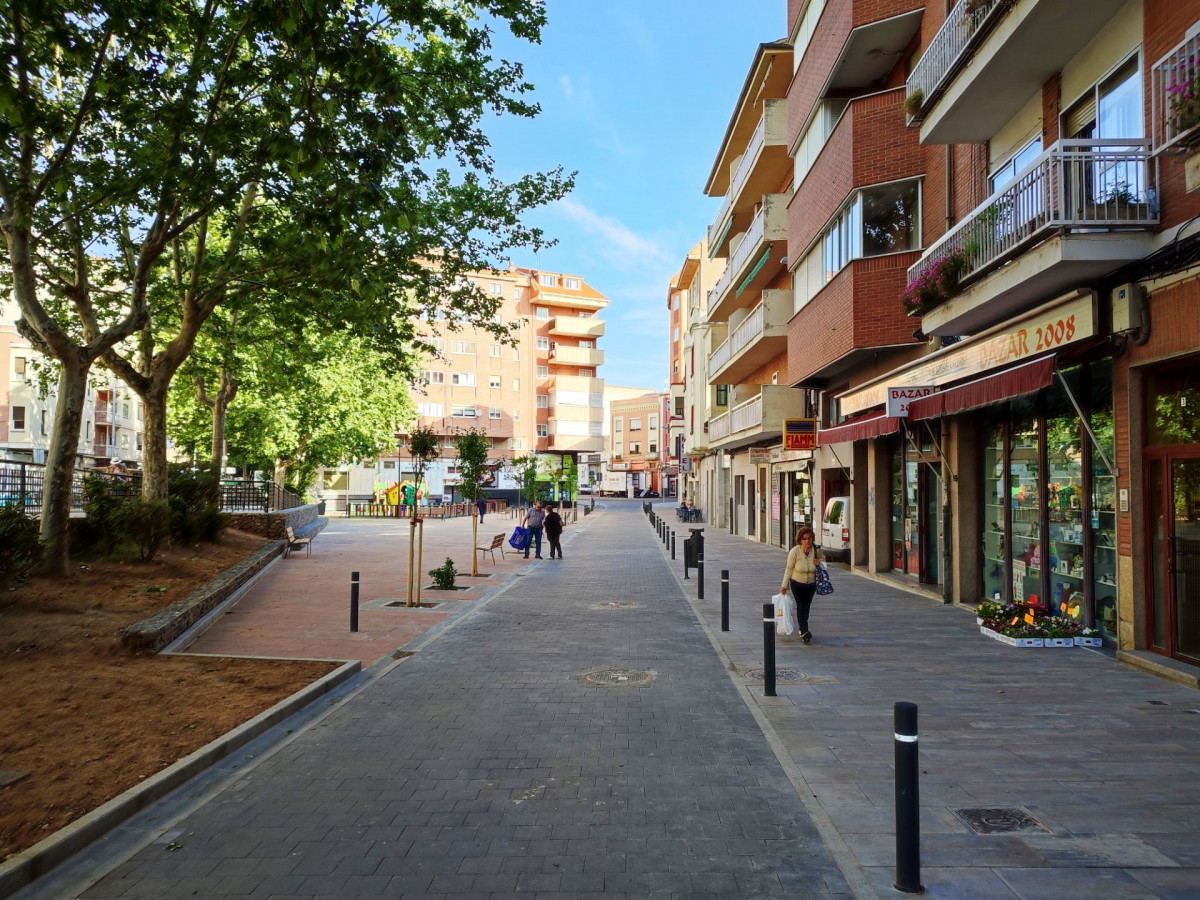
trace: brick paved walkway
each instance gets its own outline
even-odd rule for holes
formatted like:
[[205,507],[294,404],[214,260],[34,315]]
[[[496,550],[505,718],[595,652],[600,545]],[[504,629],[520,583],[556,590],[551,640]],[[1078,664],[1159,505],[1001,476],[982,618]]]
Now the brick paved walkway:
[[[597,518],[565,546],[566,559],[529,565],[524,577],[284,747],[84,893],[85,897],[383,896],[408,898],[605,896],[804,897],[849,896],[846,884],[751,714],[730,681],[633,507]],[[588,683],[586,673],[617,668],[634,683],[646,672],[653,679],[643,685]]]

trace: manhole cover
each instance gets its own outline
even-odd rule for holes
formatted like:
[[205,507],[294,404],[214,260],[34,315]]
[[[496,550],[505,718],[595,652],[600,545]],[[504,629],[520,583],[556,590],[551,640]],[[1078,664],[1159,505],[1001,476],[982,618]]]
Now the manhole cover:
[[599,686],[613,686],[618,687],[641,686],[656,680],[658,674],[652,670],[635,670],[622,667],[609,667],[607,668],[584,674],[581,678],[587,683]]
[[612,600],[608,601],[602,601],[595,604],[595,608],[602,609],[625,609],[636,608],[637,604],[632,601],[621,601]]
[[[776,671],[776,682],[796,682],[804,680],[807,676],[798,670],[787,668],[778,668]],[[752,669],[743,673],[745,678],[761,682],[765,680],[765,670],[761,669]]]
[[1048,829],[1037,820],[1027,809],[1017,807],[1007,808],[960,808],[951,810],[970,830],[979,835],[1031,832],[1050,833]]

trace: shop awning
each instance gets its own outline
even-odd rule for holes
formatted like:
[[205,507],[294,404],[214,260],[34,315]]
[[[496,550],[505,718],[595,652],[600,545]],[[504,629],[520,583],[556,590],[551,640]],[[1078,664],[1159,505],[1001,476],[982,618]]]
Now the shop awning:
[[1054,355],[1011,368],[929,396],[912,402],[908,405],[908,417],[913,420],[933,418],[966,411],[1041,390],[1052,383],[1055,360]]
[[818,432],[818,444],[822,446],[832,444],[862,440],[894,433],[900,429],[900,418],[888,417],[885,413],[881,412],[874,415],[864,417],[829,428],[821,428]]

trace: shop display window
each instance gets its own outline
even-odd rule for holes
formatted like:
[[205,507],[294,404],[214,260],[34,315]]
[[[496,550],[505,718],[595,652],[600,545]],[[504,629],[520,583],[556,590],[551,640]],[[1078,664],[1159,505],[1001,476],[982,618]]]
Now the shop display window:
[[1037,423],[1030,400],[1013,402],[1013,425],[1010,437],[1009,476],[1008,485],[1011,520],[1011,539],[1009,543],[1009,560],[1012,577],[1012,600],[1047,605],[1042,595],[1041,578],[1042,559],[1040,503],[1042,484]]
[[1093,590],[1095,613],[1095,625],[1105,637],[1116,640],[1116,481],[1103,459],[1115,460],[1112,397],[1112,369],[1110,360],[1102,360],[1089,365],[1091,394],[1090,425],[1100,447],[1091,447],[1092,486],[1089,522],[1093,560]]
[[983,527],[984,537],[983,542],[984,564],[983,580],[985,597],[1002,601],[1008,597],[1005,561],[1007,550],[1006,508],[1008,504],[1006,497],[1006,484],[1004,460],[1004,429],[1002,425],[996,427],[984,445],[984,491],[985,515]]
[[[1084,622],[1086,617],[1086,599],[1084,591],[1085,566],[1084,479],[1084,442],[1086,438],[1074,406],[1057,381],[1046,396],[1046,467],[1047,559],[1050,609],[1052,614]],[[1067,371],[1065,376],[1073,394],[1079,396],[1079,368]]]
[[891,474],[892,474],[891,506],[892,570],[903,572],[905,564],[904,531],[903,513],[904,509],[904,478],[902,446],[899,442],[893,442]]

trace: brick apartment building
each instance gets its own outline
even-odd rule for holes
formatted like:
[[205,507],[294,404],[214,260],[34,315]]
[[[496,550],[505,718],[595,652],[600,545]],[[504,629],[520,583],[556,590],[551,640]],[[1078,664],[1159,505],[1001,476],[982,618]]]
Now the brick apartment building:
[[[698,318],[684,317],[683,384],[672,381],[672,432],[682,437],[697,501],[711,507],[710,524],[785,547],[796,523],[819,520],[828,497],[849,496],[852,565],[952,603],[1014,598],[1074,611],[1128,661],[1195,684],[1200,675],[1200,316],[1200,0],[957,0],[788,0],[788,40],[759,46],[705,191],[724,200],[707,234],[707,257],[724,267]],[[819,418],[818,448],[787,459],[776,441],[783,412]],[[711,358],[692,383],[686,359],[699,346]],[[706,413],[704,438],[691,434],[687,420],[700,408]],[[678,293],[694,271],[691,255],[670,289]],[[697,402],[711,388],[712,406]]]

